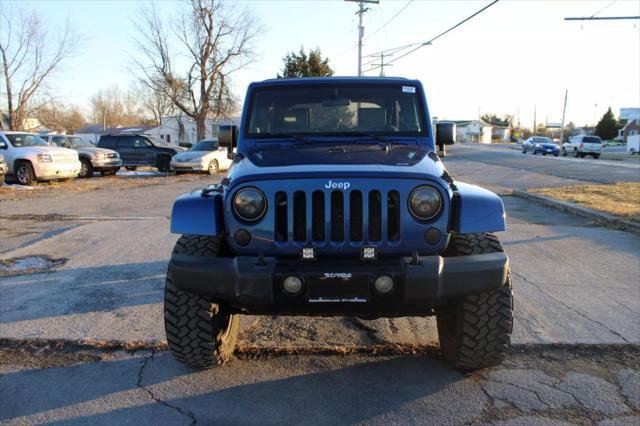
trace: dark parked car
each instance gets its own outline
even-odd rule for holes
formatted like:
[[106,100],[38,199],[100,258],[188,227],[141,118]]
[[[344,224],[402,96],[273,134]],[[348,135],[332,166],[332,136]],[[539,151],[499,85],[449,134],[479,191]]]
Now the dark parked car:
[[184,148],[169,145],[164,140],[148,135],[133,134],[117,135],[103,135],[100,139],[97,145],[100,148],[112,149],[120,155],[123,165],[129,170],[133,170],[139,166],[147,166],[156,167],[159,171],[164,172],[169,171],[171,159],[176,154],[184,151]]

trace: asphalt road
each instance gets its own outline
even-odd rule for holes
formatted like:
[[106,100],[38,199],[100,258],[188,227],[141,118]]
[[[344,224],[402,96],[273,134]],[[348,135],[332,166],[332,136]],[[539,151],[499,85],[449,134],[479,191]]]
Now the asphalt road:
[[[164,273],[175,237],[168,233],[169,208],[175,196],[216,179],[195,177],[177,182],[112,191],[107,187],[89,192],[60,192],[26,200],[3,200],[0,204],[1,259],[38,255],[65,261],[53,272],[0,278],[0,337],[13,340],[37,339],[24,357],[11,358],[17,351],[5,347],[0,380],[0,421],[23,423],[50,421],[81,424],[210,422],[241,423],[476,423],[505,421],[509,424],[602,421],[638,423],[640,388],[637,348],[640,341],[640,236],[603,228],[583,219],[504,195],[510,229],[500,237],[512,261],[516,308],[513,353],[503,367],[467,377],[448,369],[432,352],[437,340],[433,320],[424,317],[368,321],[344,318],[244,318],[238,359],[229,366],[206,372],[191,371],[173,361],[166,352],[145,351],[164,340],[161,306]],[[581,160],[523,155],[507,148],[454,146],[444,162],[457,179],[482,184],[504,194],[508,189],[640,179],[640,165],[602,160]],[[51,350],[42,340],[49,342],[82,341],[92,348],[91,342],[114,341],[143,348],[132,353],[99,351],[81,358],[76,349]],[[39,363],[45,354],[52,365]]]

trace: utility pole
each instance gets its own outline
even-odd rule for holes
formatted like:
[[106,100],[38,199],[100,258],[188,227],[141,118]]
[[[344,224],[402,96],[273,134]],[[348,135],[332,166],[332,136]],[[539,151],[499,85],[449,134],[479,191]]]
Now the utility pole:
[[565,117],[567,101],[568,93],[568,88],[567,90],[566,88],[565,93],[562,118],[561,122],[560,139],[560,146],[562,146],[563,142],[564,133],[564,129]]
[[534,118],[533,129],[533,133],[532,131],[533,136],[536,136],[537,132],[537,116],[536,118],[537,111],[537,107],[538,106],[534,105]]
[[380,0],[344,0],[350,2],[358,2],[358,12],[355,13],[359,16],[358,31],[358,76],[362,76],[362,50],[364,34],[363,17],[364,13],[365,13],[371,9],[365,6],[366,3],[378,4]]

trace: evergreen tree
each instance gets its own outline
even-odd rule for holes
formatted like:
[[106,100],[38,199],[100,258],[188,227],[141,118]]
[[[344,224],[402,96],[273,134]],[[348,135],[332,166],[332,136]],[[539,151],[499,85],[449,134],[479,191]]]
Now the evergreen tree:
[[284,64],[283,76],[278,75],[278,78],[313,77],[332,76],[334,72],[329,65],[328,58],[323,59],[319,47],[314,50],[310,50],[308,54],[305,52],[303,46],[297,54],[294,52],[290,52],[283,58]]
[[612,140],[618,135],[618,131],[620,128],[619,122],[615,119],[610,106],[607,111],[596,125],[595,134],[603,140]]

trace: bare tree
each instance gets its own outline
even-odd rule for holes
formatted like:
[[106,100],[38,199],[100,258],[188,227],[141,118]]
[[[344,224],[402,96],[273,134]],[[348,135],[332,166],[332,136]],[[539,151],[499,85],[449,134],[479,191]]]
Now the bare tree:
[[30,103],[42,88],[46,81],[63,62],[71,56],[77,45],[78,38],[67,21],[63,30],[57,33],[57,37],[53,37],[48,33],[40,16],[34,11],[28,12],[22,9],[5,6],[0,6],[0,52],[1,72],[8,116],[8,125],[11,130],[21,129],[29,111]]
[[[153,90],[169,98],[178,109],[196,122],[198,139],[205,138],[206,118],[226,116],[233,111],[237,102],[230,91],[230,75],[247,65],[253,58],[252,44],[260,29],[253,18],[245,12],[241,12],[220,0],[191,0],[171,25],[175,29],[169,33],[167,23],[160,18],[153,5],[143,11],[143,23],[137,27],[143,29],[137,42],[142,58],[134,61],[143,74],[145,84]],[[187,57],[179,56],[178,52],[184,52]]]
[[157,125],[161,125],[162,117],[175,113],[176,108],[170,97],[161,91],[155,90],[149,85],[144,80],[135,85],[134,91],[146,115],[153,118],[153,123]]
[[101,90],[92,96],[90,101],[95,122],[101,124],[104,128],[108,128],[118,126],[133,126],[141,124],[143,119],[139,104],[137,102],[137,97],[133,95],[130,91],[122,91],[119,87],[114,85],[104,90]]

